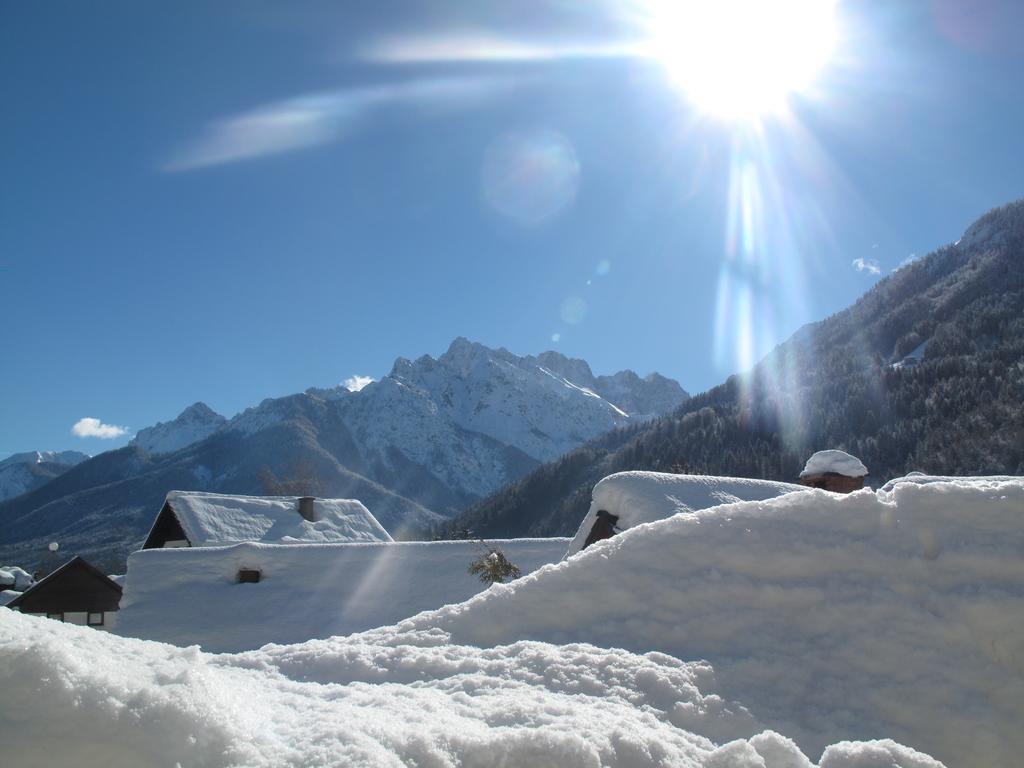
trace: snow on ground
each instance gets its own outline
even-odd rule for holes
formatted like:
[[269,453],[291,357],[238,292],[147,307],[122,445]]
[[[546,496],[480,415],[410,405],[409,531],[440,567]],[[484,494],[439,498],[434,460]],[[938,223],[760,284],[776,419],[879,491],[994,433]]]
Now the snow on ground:
[[921,485],[941,483],[968,484],[979,487],[989,486],[994,483],[1017,483],[1021,482],[1022,477],[1005,475],[997,476],[971,476],[963,477],[930,475],[920,472],[912,472],[905,476],[894,479],[888,482],[879,489],[878,494],[879,498],[886,501],[892,501],[896,488],[907,483],[915,483]]
[[[247,654],[219,655],[126,638],[6,611],[0,613],[0,735],[5,761],[13,765],[106,768],[110,766],[353,766],[488,767],[705,766],[709,768],[810,768],[811,764],[789,739],[761,728],[742,708],[713,694],[714,676],[707,664],[686,664],[661,654],[637,655],[585,645],[558,646],[526,641],[490,650],[449,644],[444,633],[380,631],[294,646],[272,646]],[[836,744],[824,752],[820,768],[937,768],[940,763],[890,741]]]
[[297,541],[324,542],[336,541],[391,542],[392,538],[361,502],[349,499],[314,499],[315,523],[305,519],[298,513],[298,497],[245,496],[193,491],[170,491],[164,503],[170,506],[193,547],[212,546],[229,543],[255,540],[285,542]]
[[[233,651],[257,648],[269,642],[288,643],[355,632],[394,623],[420,612],[469,599],[485,586],[467,571],[469,564],[487,550],[476,541],[274,545],[247,543],[234,546],[143,550],[131,554],[117,627],[118,634],[186,645],[199,644],[207,651]],[[492,540],[524,574],[562,558],[569,539]],[[236,583],[240,568],[261,570],[260,583]]]
[[558,643],[586,642],[638,652],[661,651],[685,660],[705,659],[713,666],[722,696],[744,703],[767,726],[793,737],[812,757],[837,740],[892,737],[954,765],[1021,765],[1024,747],[1024,557],[1024,479],[968,479],[922,483],[912,478],[877,494],[867,489],[846,496],[810,489],[766,501],[729,504],[636,527],[511,584],[497,586],[465,603],[416,617],[400,625],[404,631],[438,629],[450,634],[453,643],[488,647],[526,639]]
[[678,475],[641,471],[630,471],[610,475],[599,482],[592,491],[593,502],[570,545],[567,555],[573,555],[581,550],[596,520],[598,510],[605,510],[618,517],[616,529],[623,530],[670,517],[681,512],[691,512],[730,502],[764,500],[795,491],[806,491],[805,486],[773,481],[727,477],[688,475]]
[[[364,633],[220,656],[99,633],[0,610],[0,742],[14,764],[250,765],[313,764],[452,766],[676,766],[806,768],[811,764],[795,747],[827,768],[935,767],[935,761],[889,741],[847,742],[890,738],[956,766],[1018,766],[1024,753],[1024,557],[1024,479],[979,478],[922,482],[917,478],[843,496],[814,489],[667,517],[678,505],[662,487],[668,480],[651,477],[648,498],[663,497],[662,520],[637,526],[508,585],[497,585],[469,600]],[[180,551],[155,551],[147,563],[184,564]],[[208,607],[204,620],[230,622],[216,602]],[[201,605],[205,592],[187,595]]]
[[868,470],[859,459],[843,451],[836,449],[829,449],[815,452],[807,461],[799,477],[804,477],[832,472],[849,477],[864,477],[868,475]]

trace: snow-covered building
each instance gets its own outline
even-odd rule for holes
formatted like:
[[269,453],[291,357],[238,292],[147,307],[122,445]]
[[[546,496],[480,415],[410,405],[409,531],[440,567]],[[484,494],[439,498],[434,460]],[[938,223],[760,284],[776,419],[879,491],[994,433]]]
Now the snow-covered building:
[[863,488],[865,479],[869,471],[858,458],[838,449],[829,449],[814,453],[807,462],[799,477],[802,485],[826,490],[838,493],[849,493]]
[[680,513],[691,513],[721,504],[742,501],[761,501],[792,492],[807,490],[802,486],[783,482],[729,477],[669,474],[643,471],[628,471],[614,474],[604,478],[594,487],[591,506],[573,539],[566,554],[567,558],[598,541],[639,525],[659,521]]
[[[207,651],[234,651],[257,648],[267,643],[287,643],[347,634],[397,622],[421,612],[468,599],[486,587],[466,570],[487,548],[478,541],[456,541],[301,544],[242,543],[231,546],[141,550],[130,554],[118,634],[184,645],[200,645]],[[560,560],[569,542],[568,538],[491,540],[486,544],[499,548],[524,575]]]
[[7,607],[24,613],[44,616],[69,623],[85,625],[108,630],[115,625],[122,592],[121,586],[83,559],[78,555],[7,602]]
[[285,643],[354,632],[392,623],[426,610],[465,600],[485,587],[466,570],[490,546],[498,547],[524,575],[562,558],[569,539],[522,539],[484,543],[476,541],[395,542],[364,505],[355,500],[302,497],[258,497],[172,490],[168,495],[142,549],[129,555],[118,633],[221,652],[256,648],[270,642]]
[[188,491],[170,491],[143,545],[143,549],[217,546],[254,541],[283,544],[296,543],[393,542],[392,538],[361,502],[349,499],[320,499],[312,497],[263,497]]

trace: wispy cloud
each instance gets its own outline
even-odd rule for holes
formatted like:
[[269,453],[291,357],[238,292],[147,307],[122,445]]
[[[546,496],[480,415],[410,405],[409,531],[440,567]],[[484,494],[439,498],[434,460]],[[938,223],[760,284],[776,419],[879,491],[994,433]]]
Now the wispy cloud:
[[342,382],[342,386],[352,392],[357,392],[375,381],[373,377],[359,375],[355,375],[346,379]]
[[72,433],[78,437],[87,438],[113,439],[125,435],[128,430],[126,427],[106,424],[99,419],[91,417],[84,417],[75,423],[71,429]]
[[508,78],[488,77],[452,77],[445,78],[419,79],[317,93],[265,105],[251,111],[213,122],[195,139],[178,150],[161,166],[165,172],[180,172],[288,152],[341,140],[355,131],[373,113],[388,107],[429,107],[450,109],[471,107],[507,89],[513,82]]
[[880,274],[881,269],[877,261],[863,258],[857,258],[852,261],[852,266],[859,272],[867,272],[874,275]]
[[417,35],[382,38],[371,43],[360,51],[360,58],[367,62],[385,64],[465,63],[474,62],[513,62],[522,63],[572,59],[583,59],[629,57],[648,54],[648,50],[640,43],[618,42],[591,43],[579,42],[544,42],[520,40],[477,31],[466,31],[442,35]]

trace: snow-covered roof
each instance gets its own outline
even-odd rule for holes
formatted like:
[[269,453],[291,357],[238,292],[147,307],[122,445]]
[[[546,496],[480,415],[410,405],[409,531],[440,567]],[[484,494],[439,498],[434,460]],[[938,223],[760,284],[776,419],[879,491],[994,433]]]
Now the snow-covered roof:
[[804,486],[774,481],[728,477],[693,475],[679,475],[641,471],[632,471],[614,474],[603,479],[594,487],[591,507],[575,535],[567,553],[568,557],[581,550],[597,518],[597,511],[604,510],[617,517],[616,530],[621,531],[643,524],[661,520],[682,512],[692,512],[725,503],[768,499],[790,492],[807,490]]
[[800,474],[800,478],[827,473],[834,473],[849,477],[863,477],[868,475],[868,470],[859,459],[843,451],[836,449],[827,449],[813,454],[808,460],[803,470]]
[[187,491],[172,491],[167,494],[165,505],[170,507],[193,547],[213,546],[249,541],[286,543],[297,542],[392,542],[392,538],[361,502],[347,499],[318,499],[314,501],[315,523],[307,520],[298,513],[298,497],[262,497]]
[[[355,544],[298,544],[286,545],[248,543],[225,547],[214,547],[140,550],[130,555],[117,631],[122,634],[184,645],[199,644],[206,650],[227,651],[256,648],[270,642],[283,643],[350,633],[396,622],[421,612],[464,600],[484,589],[484,585],[466,569],[487,550],[477,541],[476,540]],[[567,538],[493,540],[487,543],[498,548],[525,574],[561,559],[568,542]],[[259,583],[237,583],[240,568],[261,571]]]

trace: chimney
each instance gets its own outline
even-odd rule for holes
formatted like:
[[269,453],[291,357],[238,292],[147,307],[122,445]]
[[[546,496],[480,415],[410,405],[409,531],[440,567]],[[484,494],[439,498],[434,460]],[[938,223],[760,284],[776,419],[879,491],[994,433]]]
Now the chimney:
[[300,515],[305,519],[311,522],[315,522],[317,518],[314,505],[315,497],[311,496],[298,497],[298,510]]

